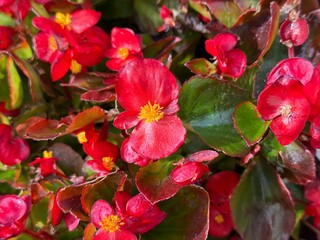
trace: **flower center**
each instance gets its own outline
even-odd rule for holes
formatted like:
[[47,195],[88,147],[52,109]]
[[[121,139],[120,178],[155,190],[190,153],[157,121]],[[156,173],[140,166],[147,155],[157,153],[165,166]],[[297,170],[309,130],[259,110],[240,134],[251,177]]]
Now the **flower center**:
[[52,158],[53,157],[52,154],[53,154],[52,151],[46,151],[46,149],[43,153],[43,158]]
[[156,102],[152,105],[149,100],[148,102],[145,106],[141,107],[140,112],[138,118],[140,120],[145,119],[145,122],[149,123],[150,122],[158,121],[162,118],[164,117],[164,112],[162,111],[163,107],[162,107],[157,103]]
[[214,219],[216,222],[216,223],[220,224],[224,222],[224,219],[222,215],[220,214],[219,214],[215,216]]
[[126,48],[120,47],[117,52],[119,58],[122,58],[120,59],[125,60],[129,54],[129,50]]
[[290,117],[292,113],[292,106],[288,105],[283,105],[282,107],[281,105],[280,112],[282,115],[282,116],[286,117]]
[[121,220],[119,216],[115,214],[114,214],[107,216],[103,218],[100,224],[101,224],[103,230],[111,233],[114,232],[118,231],[123,224],[124,224]]
[[82,67],[76,60],[72,59],[70,69],[73,74],[76,74],[81,72],[82,68]]
[[78,132],[77,136],[78,142],[81,144],[89,142],[88,141],[86,137],[85,131],[83,131],[79,133]]
[[53,51],[55,51],[59,48],[58,47],[57,43],[54,37],[52,36],[50,36],[48,42],[49,40],[49,49]]
[[57,12],[55,15],[55,22],[57,23],[63,28],[67,27],[68,29],[70,28],[71,20],[71,15],[68,13],[64,14],[60,12]]
[[102,160],[103,165],[106,169],[106,170],[110,171],[115,167],[115,163],[113,162],[113,158],[111,157],[103,157]]

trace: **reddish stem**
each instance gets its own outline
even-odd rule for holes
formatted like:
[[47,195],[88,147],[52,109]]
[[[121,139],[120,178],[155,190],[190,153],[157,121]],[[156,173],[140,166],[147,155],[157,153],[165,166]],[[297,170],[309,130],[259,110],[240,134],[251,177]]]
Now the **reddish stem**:
[[289,58],[293,58],[294,56],[294,47],[288,47],[288,56]]

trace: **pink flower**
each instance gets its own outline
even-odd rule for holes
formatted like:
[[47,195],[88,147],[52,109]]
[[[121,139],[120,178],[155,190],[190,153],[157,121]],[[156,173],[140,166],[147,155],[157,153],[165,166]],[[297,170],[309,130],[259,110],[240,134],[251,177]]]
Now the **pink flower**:
[[0,124],[0,160],[3,164],[11,166],[19,163],[24,160],[28,157],[30,152],[28,143],[25,140],[18,136],[14,137],[12,135],[12,130],[11,126],[3,124]]
[[122,153],[129,153],[121,156],[129,163],[131,155],[136,155],[136,158],[146,159],[155,160],[169,156],[177,150],[184,142],[186,135],[186,131],[181,121],[176,115],[179,108],[177,104],[179,89],[175,79],[171,72],[159,61],[151,59],[140,60],[132,61],[124,66],[118,73],[118,79],[116,83],[116,91],[119,104],[123,107],[125,111],[119,114],[114,121],[114,125],[120,129],[128,129],[135,127],[127,141],[122,147],[129,148],[129,150],[121,150]]
[[237,78],[243,75],[246,65],[246,56],[242,50],[238,49],[234,49],[237,42],[237,38],[234,34],[228,33],[221,33],[216,35],[213,39],[207,40],[205,42],[205,48],[207,52],[216,58],[218,65],[218,71],[224,74],[233,78]]
[[18,235],[25,229],[25,223],[27,219],[31,203],[31,197],[19,197],[15,195],[4,195],[0,197],[0,239],[6,239]]
[[294,18],[290,18],[290,17],[287,19],[281,24],[279,33],[281,40],[282,43],[289,47],[302,45],[307,39],[309,34],[309,27],[306,20],[303,18],[298,18],[297,16]]
[[118,28],[114,27],[111,32],[111,49],[106,50],[105,56],[111,59],[106,62],[106,66],[110,69],[114,71],[118,70],[127,63],[132,60],[138,59],[142,59],[143,57],[141,49],[140,38],[134,34],[132,30],[128,28]]

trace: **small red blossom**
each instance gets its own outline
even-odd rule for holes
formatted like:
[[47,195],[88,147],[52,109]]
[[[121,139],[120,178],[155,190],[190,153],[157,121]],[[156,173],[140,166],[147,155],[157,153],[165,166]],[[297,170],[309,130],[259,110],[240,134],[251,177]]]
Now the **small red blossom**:
[[111,48],[105,51],[105,56],[111,59],[106,62],[106,66],[113,71],[117,71],[123,66],[127,63],[132,60],[138,59],[142,59],[143,57],[141,49],[141,43],[140,38],[136,35],[134,33],[131,29],[127,28],[118,28],[114,27],[111,32]]
[[3,124],[0,124],[0,160],[3,164],[11,166],[20,163],[20,162],[25,160],[29,155],[30,151],[28,143],[25,140],[18,136],[13,137],[12,134],[12,130],[11,126]]
[[179,89],[175,79],[171,72],[159,61],[150,59],[132,61],[124,66],[118,73],[118,78],[116,84],[116,90],[118,101],[125,111],[119,114],[114,121],[114,125],[120,129],[128,129],[135,127],[124,147],[132,149],[128,151],[120,150],[124,153],[129,153],[129,156],[123,154],[124,161],[130,162],[130,158],[133,153],[143,159],[155,160],[166,157],[175,152],[184,142],[186,135],[186,131],[181,121],[176,115],[179,108],[177,104]]
[[306,19],[295,16],[296,17],[290,17],[287,19],[281,24],[279,34],[280,34],[281,42],[288,47],[298,46],[303,44],[307,39],[309,34],[309,27],[307,22]]
[[157,28],[158,32],[161,32],[169,29],[175,27],[175,22],[174,18],[173,13],[166,5],[163,5],[160,10],[160,16],[161,18],[164,22],[165,23]]
[[159,209],[157,205],[153,205],[140,194],[133,197],[124,192],[117,192],[115,198],[116,209],[115,211],[108,202],[101,200],[96,201],[92,207],[91,212],[91,219],[94,225],[99,229],[92,240],[109,240],[113,239],[117,240],[124,239],[133,240],[138,239],[134,233],[142,234],[150,230],[163,221],[166,216],[166,214]]
[[320,183],[319,179],[315,180],[315,181],[307,183],[304,188],[304,193],[305,197],[309,202],[305,210],[305,213],[310,216],[314,217],[314,226],[320,229]]
[[218,72],[233,78],[237,78],[243,75],[246,67],[246,56],[244,52],[239,49],[234,49],[237,42],[237,38],[234,34],[228,33],[221,33],[216,35],[213,39],[207,40],[205,42],[205,48],[207,52],[216,58],[218,65]]
[[58,159],[52,156],[52,151],[44,151],[43,153],[43,157],[38,157],[33,161],[29,163],[29,166],[36,165],[34,164],[39,164],[40,170],[40,174],[44,177],[51,176],[49,175],[57,174],[57,170],[56,165],[55,163]]
[[310,109],[310,105],[308,100],[304,94],[303,85],[295,79],[286,79],[287,85],[283,85],[278,82],[268,86],[262,91],[258,99],[258,104],[257,108],[263,120],[272,120],[270,128],[282,146],[289,144],[297,138],[304,127],[307,120],[308,120]]
[[217,157],[218,153],[214,151],[208,150],[205,150],[198,152],[191,155],[185,159],[180,160],[177,164],[177,165],[174,169],[171,174],[171,179],[176,183],[182,186],[190,185],[191,184],[199,180],[203,175],[205,173],[210,171],[206,164],[202,163],[205,161],[210,161]]
[[31,202],[31,198],[27,196],[21,197],[14,195],[4,195],[0,197],[0,238],[5,239],[16,236],[23,232],[25,228],[25,223],[27,219],[30,208]]
[[240,176],[236,173],[231,171],[222,171],[210,177],[208,181],[205,186],[205,189],[208,191],[210,199],[210,204],[209,227],[209,235],[220,238],[228,236],[234,227],[231,216],[230,199],[233,192],[240,180]]

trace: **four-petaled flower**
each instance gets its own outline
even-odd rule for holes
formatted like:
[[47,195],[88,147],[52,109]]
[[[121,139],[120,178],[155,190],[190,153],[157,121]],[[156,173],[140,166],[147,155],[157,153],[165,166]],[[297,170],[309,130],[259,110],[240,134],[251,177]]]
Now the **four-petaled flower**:
[[244,52],[239,49],[234,49],[237,42],[237,38],[234,34],[228,33],[221,33],[216,35],[213,39],[207,40],[205,42],[205,48],[207,52],[216,58],[218,65],[218,72],[230,77],[235,78],[242,76],[245,70],[246,66],[246,56]]
[[139,165],[144,165],[148,163],[148,160],[155,160],[166,157],[175,152],[184,142],[186,135],[186,131],[181,121],[175,114],[179,109],[177,102],[178,100],[179,89],[175,79],[171,72],[159,61],[152,59],[138,60],[132,61],[124,66],[118,73],[116,84],[116,90],[118,101],[125,111],[119,114],[114,121],[114,125],[120,129],[129,129],[136,126],[126,142],[122,145],[121,154],[124,161],[133,162]]

